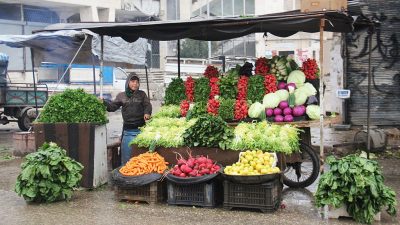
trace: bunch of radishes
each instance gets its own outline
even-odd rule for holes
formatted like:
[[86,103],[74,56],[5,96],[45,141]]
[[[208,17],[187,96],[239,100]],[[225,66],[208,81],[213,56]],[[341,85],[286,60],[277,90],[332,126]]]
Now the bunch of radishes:
[[217,95],[219,95],[219,78],[217,77],[214,77],[210,78],[210,83],[209,81],[210,89],[210,93],[209,98],[212,99]]
[[190,75],[185,82],[184,84],[185,86],[185,93],[187,97],[187,100],[191,102],[195,101],[194,100],[194,88],[195,82],[194,80]]
[[319,76],[319,70],[318,65],[315,59],[307,59],[307,60],[303,62],[301,70],[303,71],[306,77],[306,79],[313,80],[318,78]]
[[180,112],[182,117],[186,117],[188,111],[190,107],[190,105],[189,101],[185,100],[183,100],[180,104]]
[[215,116],[218,115],[218,111],[220,104],[220,102],[216,99],[210,99],[209,101],[208,99],[207,108],[207,112],[210,114]]
[[178,153],[176,154],[179,155],[179,159],[177,159],[177,165],[176,165],[169,171],[172,175],[184,178],[187,177],[199,177],[205,175],[213,174],[217,173],[220,169],[220,166],[218,165],[210,159],[209,158],[202,155],[193,157],[189,153],[189,157],[190,158],[186,159],[183,157]]

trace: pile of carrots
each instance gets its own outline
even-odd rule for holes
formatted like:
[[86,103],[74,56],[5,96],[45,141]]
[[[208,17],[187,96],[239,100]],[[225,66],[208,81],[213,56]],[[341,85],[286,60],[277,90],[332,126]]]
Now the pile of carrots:
[[163,157],[156,152],[153,153],[147,152],[134,157],[133,157],[119,170],[122,175],[129,176],[135,176],[147,174],[152,173],[158,173],[162,174],[167,168],[167,164],[169,163],[165,161]]

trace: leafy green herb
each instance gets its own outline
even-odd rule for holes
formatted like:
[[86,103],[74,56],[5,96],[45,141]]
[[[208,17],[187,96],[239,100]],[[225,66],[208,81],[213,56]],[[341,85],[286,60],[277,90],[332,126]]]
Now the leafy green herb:
[[37,122],[50,123],[64,122],[69,123],[79,123],[84,122],[104,124],[108,122],[106,115],[106,107],[98,100],[96,96],[87,93],[82,89],[67,89],[62,93],[56,94],[50,98],[48,102],[45,106]]
[[236,99],[237,93],[237,89],[238,75],[237,75],[233,72],[232,72],[220,78],[219,84],[220,96],[221,98],[228,99]]
[[203,102],[198,102],[194,103],[194,104],[193,108],[189,110],[186,116],[187,119],[197,118],[203,115],[206,115],[207,113],[207,102],[205,102],[201,101]]
[[168,105],[172,104],[175,105],[179,105],[181,101],[185,99],[186,98],[185,91],[184,81],[180,78],[174,78],[176,79],[172,79],[172,81],[168,86],[166,89],[165,94],[165,104]]
[[235,99],[220,99],[220,104],[218,114],[223,120],[233,120],[234,118],[234,111]]
[[195,80],[194,100],[196,102],[202,102],[200,101],[206,102],[209,98],[210,92],[209,79],[204,77],[200,78]]
[[395,192],[390,188],[384,185],[384,178],[379,167],[379,165],[376,161],[370,160],[353,155],[349,155],[341,159],[336,159],[332,156],[328,157],[326,161],[330,166],[330,170],[321,176],[316,194],[316,204],[319,208],[325,205],[330,205],[336,208],[341,207],[344,203],[347,207],[347,211],[357,222],[369,224],[373,222],[373,217],[385,206],[387,206],[387,212],[392,216],[396,215],[396,201]]
[[264,77],[259,75],[255,75],[250,77],[248,82],[247,95],[247,100],[249,100],[253,103],[258,102],[262,102],[263,98],[265,94],[264,83]]
[[184,140],[184,144],[190,147],[194,147],[198,146],[205,147],[219,147],[222,149],[226,149],[230,141],[233,136],[232,128],[229,127],[226,122],[219,117],[209,116],[211,115],[206,115],[198,118],[198,119],[194,125],[187,129],[183,135]]
[[17,178],[15,189],[16,193],[20,196],[23,196],[25,200],[39,202],[53,202],[57,200],[70,199],[72,195],[73,188],[77,186],[82,176],[80,172],[84,167],[79,163],[67,156],[65,150],[59,147],[54,143],[45,143],[39,148],[37,152],[31,153],[26,156],[26,161],[21,165],[22,171]]

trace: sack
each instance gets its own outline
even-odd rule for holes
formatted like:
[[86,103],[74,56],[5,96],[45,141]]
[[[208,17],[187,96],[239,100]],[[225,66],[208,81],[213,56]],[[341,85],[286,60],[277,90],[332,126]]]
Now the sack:
[[117,167],[119,168],[114,169],[111,174],[112,176],[112,180],[113,184],[119,187],[137,187],[149,184],[153,182],[161,179],[162,175],[163,174],[153,173],[136,176],[128,176],[122,175],[118,170],[122,167]]

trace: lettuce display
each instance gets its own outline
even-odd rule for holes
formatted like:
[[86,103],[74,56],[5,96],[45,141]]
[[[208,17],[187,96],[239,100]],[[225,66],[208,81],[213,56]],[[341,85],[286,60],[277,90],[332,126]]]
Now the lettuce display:
[[175,118],[180,117],[181,114],[180,110],[180,106],[178,105],[165,105],[161,107],[158,112],[153,115],[153,118],[160,118],[164,117],[169,118]]
[[160,147],[179,147],[183,146],[183,136],[182,136],[186,129],[190,127],[194,124],[196,120],[194,119],[188,121],[184,118],[154,118],[144,127],[140,128],[141,132],[129,145],[135,144],[139,147],[144,147],[148,148],[153,145]]
[[287,124],[285,125],[277,125],[268,123],[264,121],[257,123],[240,123],[234,130],[234,137],[230,145],[229,144],[229,149],[236,150],[260,150],[265,151],[280,152],[288,154],[299,150],[299,129]]

